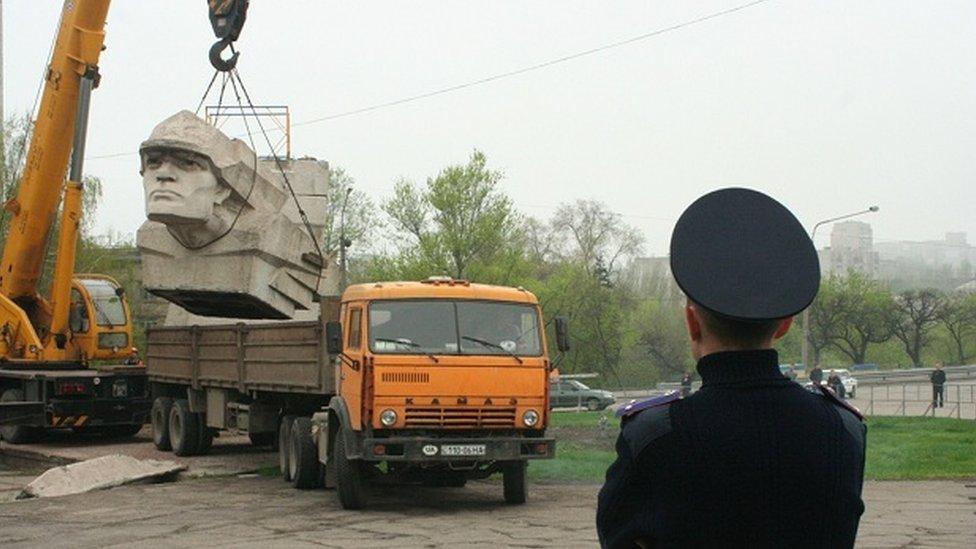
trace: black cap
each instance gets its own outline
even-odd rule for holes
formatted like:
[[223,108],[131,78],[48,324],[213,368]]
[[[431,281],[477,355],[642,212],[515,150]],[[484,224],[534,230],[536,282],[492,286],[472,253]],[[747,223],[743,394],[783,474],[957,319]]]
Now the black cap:
[[692,301],[724,317],[746,321],[766,321],[792,316],[809,306],[819,290],[820,272],[818,257],[812,241],[798,220],[786,207],[763,193],[743,188],[728,188],[706,194],[690,205],[680,217],[672,235],[670,250],[671,270],[679,286]]

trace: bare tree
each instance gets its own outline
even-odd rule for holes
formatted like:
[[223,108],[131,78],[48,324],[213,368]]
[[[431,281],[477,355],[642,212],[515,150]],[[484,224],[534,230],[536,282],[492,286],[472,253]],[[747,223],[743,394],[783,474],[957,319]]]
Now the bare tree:
[[850,358],[853,364],[863,364],[869,344],[883,343],[893,337],[891,320],[895,310],[895,305],[890,292],[878,282],[852,270],[847,276],[839,280],[839,321],[834,329],[833,346]]
[[625,224],[617,214],[608,209],[606,205],[594,200],[579,200],[572,204],[560,206],[553,217],[552,226],[554,234],[570,248],[563,253],[580,262],[592,276],[598,267],[602,267],[607,274],[613,274],[621,259],[625,257],[632,257],[641,253],[643,249],[644,239],[638,230]]
[[955,357],[959,364],[966,364],[970,355],[966,343],[976,341],[976,293],[969,293],[957,292],[947,296],[943,306],[937,313],[938,319],[946,329],[955,348]]
[[913,362],[914,367],[922,367],[922,353],[924,349],[931,341],[931,329],[938,321],[944,298],[938,291],[931,289],[902,291],[895,299],[898,314],[892,318],[891,327],[894,334],[902,343],[907,354]]

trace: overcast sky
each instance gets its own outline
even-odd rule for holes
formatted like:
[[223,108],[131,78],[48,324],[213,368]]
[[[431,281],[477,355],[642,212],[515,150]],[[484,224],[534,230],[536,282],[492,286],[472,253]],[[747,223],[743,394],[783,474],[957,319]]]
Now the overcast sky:
[[[671,229],[683,209],[703,192],[727,186],[748,186],[770,193],[791,208],[809,229],[819,220],[879,205],[882,211],[863,218],[872,224],[877,241],[941,239],[946,231],[964,231],[976,239],[976,1],[771,0],[748,9],[569,62],[463,90],[376,111],[293,128],[293,154],[314,156],[346,169],[377,202],[388,196],[397,177],[421,181],[451,163],[463,162],[475,147],[485,152],[491,165],[507,174],[503,186],[523,213],[546,219],[560,203],[581,198],[600,199],[645,233],[648,254],[666,255]],[[622,2],[519,1],[373,2],[254,0],[238,47],[243,53],[238,67],[255,103],[290,105],[295,124],[479,79],[664,28],[741,4],[747,0]],[[181,109],[194,110],[212,74],[206,53],[214,39],[202,0],[113,1],[101,61],[102,82],[94,97],[88,147],[89,157],[136,151],[156,123]],[[62,3],[56,0],[4,0],[4,103],[8,113],[31,109]],[[144,220],[138,155],[87,160],[86,171],[104,179],[105,197],[97,216],[96,230],[133,233]],[[827,244],[829,231],[819,231],[818,245]]]

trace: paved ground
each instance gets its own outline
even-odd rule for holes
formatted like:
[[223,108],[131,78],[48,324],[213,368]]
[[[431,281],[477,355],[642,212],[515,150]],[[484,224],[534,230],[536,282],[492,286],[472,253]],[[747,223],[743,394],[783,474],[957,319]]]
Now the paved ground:
[[[471,483],[464,489],[441,489],[410,487],[375,488],[369,511],[353,512],[341,511],[333,491],[296,491],[279,479],[247,475],[235,478],[200,478],[171,484],[131,486],[83,495],[0,504],[0,547],[101,547],[150,546],[157,547],[231,546],[250,547],[457,547],[589,547],[597,544],[594,527],[595,499],[598,485],[533,485],[529,504],[509,507],[501,502],[501,485],[484,482]],[[927,481],[923,482],[868,482],[865,491],[867,509],[858,540],[858,547],[976,547],[976,482]]]

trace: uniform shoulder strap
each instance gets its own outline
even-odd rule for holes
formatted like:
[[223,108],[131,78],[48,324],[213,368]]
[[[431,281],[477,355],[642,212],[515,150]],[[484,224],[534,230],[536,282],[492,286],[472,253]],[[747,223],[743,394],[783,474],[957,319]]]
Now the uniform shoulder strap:
[[843,408],[849,411],[856,416],[859,420],[863,421],[865,417],[859,409],[845,400],[838,397],[832,389],[825,385],[817,385],[822,395],[834,404]]

